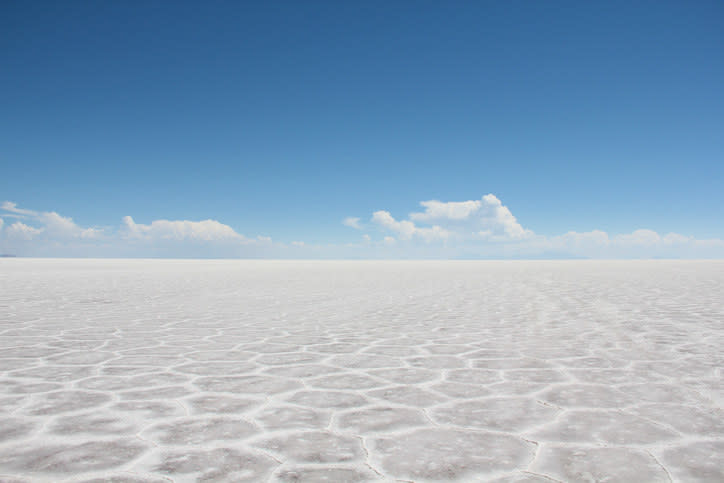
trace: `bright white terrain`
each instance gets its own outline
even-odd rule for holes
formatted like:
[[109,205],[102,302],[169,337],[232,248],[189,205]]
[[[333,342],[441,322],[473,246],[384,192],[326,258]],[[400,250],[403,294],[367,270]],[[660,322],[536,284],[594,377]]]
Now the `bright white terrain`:
[[0,481],[111,481],[115,482],[210,481],[495,481],[500,482],[599,481],[724,481],[724,262],[686,261],[601,262],[393,262],[58,260],[0,259]]

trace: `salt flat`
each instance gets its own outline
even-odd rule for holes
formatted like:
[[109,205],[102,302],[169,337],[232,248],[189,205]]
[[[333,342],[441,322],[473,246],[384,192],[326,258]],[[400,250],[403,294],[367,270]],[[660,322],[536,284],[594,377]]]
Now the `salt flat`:
[[724,261],[392,262],[76,260],[0,259],[0,481],[111,481],[115,482],[210,481],[456,481],[537,482],[560,481],[724,481],[724,352]]

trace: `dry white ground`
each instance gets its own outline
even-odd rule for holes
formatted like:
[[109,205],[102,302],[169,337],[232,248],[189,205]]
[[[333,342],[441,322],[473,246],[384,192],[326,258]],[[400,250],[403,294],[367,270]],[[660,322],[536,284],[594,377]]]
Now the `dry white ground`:
[[724,262],[355,262],[56,260],[0,259],[0,481],[106,481],[121,482],[204,481],[485,481],[508,482],[590,481],[724,481],[724,382]]

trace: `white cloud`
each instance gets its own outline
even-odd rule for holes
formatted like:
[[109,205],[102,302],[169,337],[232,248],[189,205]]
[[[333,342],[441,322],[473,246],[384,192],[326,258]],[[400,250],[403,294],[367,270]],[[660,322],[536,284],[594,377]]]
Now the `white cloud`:
[[663,237],[663,243],[669,245],[686,244],[694,241],[693,238],[675,233],[669,233]]
[[[423,257],[531,257],[645,258],[650,257],[724,257],[724,240],[701,240],[675,233],[663,235],[649,229],[639,229],[627,234],[609,234],[600,230],[585,232],[570,231],[562,235],[552,236],[537,235],[531,230],[524,228],[508,208],[494,194],[488,194],[477,200],[443,202],[436,199],[420,202],[425,211],[411,213],[408,219],[395,219],[388,211],[380,210],[373,213],[372,220],[376,225],[396,236],[400,243],[406,243],[407,251]],[[432,246],[427,249],[419,245],[415,246],[415,239],[426,241],[438,239],[447,241],[443,247]]]
[[43,232],[43,228],[35,228],[18,221],[9,226],[5,231],[7,236],[12,239],[18,239],[27,241],[31,240],[38,235]]
[[438,240],[445,240],[449,237],[450,233],[446,230],[439,226],[435,225],[431,227],[418,227],[412,222],[408,220],[396,221],[388,211],[378,211],[373,213],[372,220],[375,223],[387,229],[396,233],[401,240],[409,240],[416,236],[427,242]]
[[55,212],[43,212],[35,216],[36,220],[42,224],[48,236],[59,238],[76,238],[91,239],[100,237],[104,231],[94,228],[83,228],[79,226],[69,217],[62,216]]
[[534,236],[532,231],[524,229],[506,206],[493,194],[488,194],[477,200],[444,202],[436,200],[421,201],[420,205],[425,208],[424,212],[411,213],[408,220],[397,220],[387,211],[381,210],[373,213],[372,221],[382,227],[397,234],[401,241],[419,237],[427,241],[454,239],[459,240],[478,239],[490,242],[501,242],[522,240]]
[[513,239],[520,239],[533,235],[532,231],[523,229],[507,207],[503,205],[499,199],[491,194],[483,196],[483,206],[481,212],[481,220],[484,226],[491,226],[491,232],[497,229],[501,230],[504,234]]
[[413,220],[421,222],[430,222],[447,220],[450,221],[467,220],[482,207],[482,202],[478,200],[473,201],[453,202],[442,202],[434,200],[420,202],[421,206],[425,207],[425,212],[421,213],[412,213],[409,217]]
[[126,216],[122,218],[126,236],[130,238],[153,240],[168,240],[181,241],[185,240],[204,241],[226,241],[233,240],[243,242],[247,241],[246,237],[236,232],[229,226],[210,219],[196,222],[185,220],[172,221],[168,220],[156,220],[148,224],[136,224],[131,216]]
[[80,238],[85,239],[91,239],[100,238],[104,233],[105,232],[101,229],[91,228],[86,228],[81,230],[80,234]]
[[356,217],[348,217],[344,219],[342,223],[346,226],[357,229],[362,229],[362,226],[359,224],[360,218]]
[[4,201],[1,207],[4,210],[9,211],[12,215],[4,215],[17,217],[25,219],[37,226],[22,223],[18,224],[16,229],[11,232],[12,235],[26,240],[34,238],[42,232],[47,239],[60,240],[76,238],[87,239],[99,238],[103,233],[102,230],[94,228],[83,228],[79,226],[69,217],[62,216],[55,212],[39,212],[32,210],[18,208],[15,202]]
[[245,237],[230,226],[213,219],[199,221],[159,219],[143,224],[126,215],[116,229],[80,226],[71,218],[52,211],[42,212],[19,208],[14,202],[4,202],[1,206],[4,218],[23,218],[13,223],[0,217],[0,246],[3,252],[21,255],[60,256],[220,257],[284,258],[288,257],[331,258],[559,258],[575,257],[598,258],[724,258],[724,239],[702,240],[676,233],[661,234],[649,229],[639,229],[625,234],[610,234],[600,230],[581,232],[570,231],[558,236],[539,235],[523,227],[507,207],[495,195],[489,194],[478,200],[446,202],[431,200],[421,202],[424,211],[409,214],[408,219],[396,219],[389,211],[381,210],[372,213],[371,224],[360,223],[360,218],[350,217],[343,221],[344,225],[366,229],[374,227],[381,232],[379,237],[362,234],[359,242],[343,244],[307,244],[297,240],[285,244],[273,242],[268,236]]
[[54,212],[45,212],[37,216],[37,219],[45,226],[48,231],[63,236],[73,236],[81,229],[73,222],[72,218],[62,216]]
[[660,244],[662,240],[661,236],[655,231],[647,229],[639,229],[629,234],[616,235],[612,240],[613,245],[634,246],[654,246]]
[[[691,239],[690,245],[698,249],[713,250],[717,253],[720,251],[724,252],[724,240],[720,239],[702,239],[704,240]],[[720,257],[724,258],[724,254]]]
[[569,232],[565,234],[551,237],[537,236],[519,244],[521,251],[525,253],[559,257],[571,256],[593,258],[724,258],[724,240],[701,240],[675,233],[669,233],[663,236],[652,230],[646,229],[641,229],[625,234],[610,235],[604,231],[596,230],[588,232]]
[[0,209],[16,214],[33,216],[37,215],[37,212],[30,210],[17,208],[17,204],[13,202],[8,201],[4,201],[0,207]]
[[610,246],[611,241],[607,233],[599,230],[595,230],[588,232],[579,232],[571,231],[564,234],[547,239],[544,237],[541,239],[547,241],[549,246],[557,249],[566,248],[577,252],[595,247],[597,248]]
[[676,233],[669,233],[663,236],[652,230],[648,229],[638,229],[629,234],[618,235],[612,238],[612,244],[623,246],[652,247],[659,247],[684,246],[698,241],[693,238]]
[[434,223],[453,231],[460,238],[476,237],[489,241],[504,241],[519,240],[533,236],[533,232],[525,229],[521,226],[508,208],[493,194],[484,195],[481,200],[472,200],[457,202],[443,202],[436,200],[423,201],[419,204],[424,207],[425,212],[410,213],[410,219],[422,223]]
[[372,220],[375,223],[399,234],[402,239],[411,239],[416,230],[414,223],[407,221],[396,221],[388,211],[378,211],[373,213]]
[[4,243],[4,251],[25,255],[60,256],[74,255],[89,256],[172,256],[180,257],[191,256],[226,256],[237,257],[247,252],[250,256],[263,256],[265,252],[250,250],[240,251],[241,247],[257,247],[261,250],[267,251],[274,247],[271,238],[262,236],[251,239],[239,234],[232,227],[211,219],[199,221],[179,220],[155,220],[148,224],[136,223],[131,216],[124,217],[118,229],[79,226],[70,218],[53,211],[43,212],[21,209],[13,202],[3,202],[2,209],[27,219],[6,227],[0,234],[0,242]]

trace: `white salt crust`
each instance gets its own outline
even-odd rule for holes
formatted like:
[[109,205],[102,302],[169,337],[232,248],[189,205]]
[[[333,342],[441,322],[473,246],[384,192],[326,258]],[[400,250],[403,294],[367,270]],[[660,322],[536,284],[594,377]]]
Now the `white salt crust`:
[[354,262],[4,259],[0,261],[0,481],[36,482],[301,481],[355,482],[370,481],[550,482],[555,481],[724,481],[724,351],[724,261],[686,261]]

